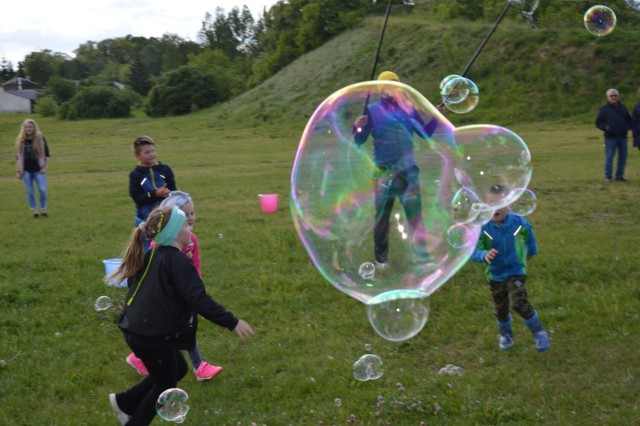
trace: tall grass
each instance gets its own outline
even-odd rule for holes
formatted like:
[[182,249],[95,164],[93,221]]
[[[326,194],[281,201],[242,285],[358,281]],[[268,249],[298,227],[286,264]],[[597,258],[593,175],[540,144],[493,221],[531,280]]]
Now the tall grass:
[[[637,360],[640,298],[637,247],[639,174],[637,152],[630,152],[627,184],[603,184],[603,150],[599,132],[591,125],[543,123],[510,126],[527,141],[535,163],[531,187],[539,197],[539,206],[530,218],[537,231],[541,252],[530,266],[529,296],[551,336],[552,348],[545,354],[536,353],[529,331],[520,322],[515,323],[516,345],[507,352],[499,352],[490,297],[478,265],[466,264],[458,274],[430,298],[431,314],[425,330],[407,342],[393,343],[380,338],[369,326],[363,305],[332,288],[316,271],[298,240],[288,209],[289,176],[303,121],[245,126],[221,119],[219,109],[179,118],[62,122],[44,118],[38,120],[51,145],[52,156],[49,170],[50,218],[31,218],[21,183],[14,178],[12,142],[23,116],[0,116],[0,133],[6,142],[0,147],[1,231],[3,247],[0,272],[0,417],[8,425],[117,425],[106,395],[127,388],[140,378],[123,360],[129,351],[116,325],[124,290],[103,285],[103,259],[119,256],[133,226],[133,205],[127,194],[128,174],[135,162],[129,144],[139,134],[149,134],[157,141],[160,160],[173,167],[179,187],[193,195],[199,219],[196,227],[208,291],[219,301],[252,324],[258,335],[251,341],[241,341],[233,334],[203,320],[198,335],[205,360],[226,367],[222,374],[209,382],[198,383],[191,372],[179,385],[190,394],[191,408],[186,425],[313,425],[520,424],[635,424],[639,422],[640,370]],[[377,381],[359,382],[352,377],[352,364],[364,353],[367,342],[384,361],[385,374]],[[265,214],[260,211],[258,193],[276,192],[282,196],[277,214]],[[103,294],[117,302],[109,311],[95,312],[92,303]],[[437,372],[448,363],[462,367],[462,376],[441,376]]]

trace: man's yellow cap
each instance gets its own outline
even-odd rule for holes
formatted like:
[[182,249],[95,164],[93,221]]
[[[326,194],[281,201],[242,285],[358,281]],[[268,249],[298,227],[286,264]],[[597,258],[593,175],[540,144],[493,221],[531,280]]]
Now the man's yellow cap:
[[400,82],[399,78],[398,77],[394,72],[388,71],[384,71],[378,75],[377,81],[378,80],[390,80]]

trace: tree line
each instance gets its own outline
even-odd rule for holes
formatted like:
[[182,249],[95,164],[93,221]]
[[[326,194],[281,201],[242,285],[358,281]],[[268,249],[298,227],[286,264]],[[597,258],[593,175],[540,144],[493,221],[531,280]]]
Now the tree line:
[[[361,23],[367,15],[384,14],[388,2],[383,0],[280,0],[256,19],[246,5],[232,8],[228,13],[218,7],[213,14],[206,13],[201,23],[197,42],[185,40],[175,34],[167,33],[158,38],[127,36],[83,43],[74,51],[75,57],[45,49],[28,54],[15,70],[10,62],[0,60],[0,78],[4,81],[16,76],[27,77],[48,90],[37,100],[38,113],[72,119],[130,116],[132,108],[141,108],[150,116],[181,115],[225,101],[261,83],[303,54],[318,47],[334,36]],[[443,19],[494,20],[507,0],[423,0],[414,6],[422,13]],[[584,13],[585,6],[582,2],[518,0],[508,0],[516,8],[527,9],[539,2],[536,14],[539,25],[556,25]],[[640,21],[629,9],[620,8],[615,12],[624,19]],[[413,6],[413,1],[392,0],[396,9],[408,4]]]

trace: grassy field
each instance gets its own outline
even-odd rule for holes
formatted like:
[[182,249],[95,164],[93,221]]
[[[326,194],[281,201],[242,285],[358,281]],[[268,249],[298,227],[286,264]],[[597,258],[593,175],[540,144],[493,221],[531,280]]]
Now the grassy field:
[[[640,177],[638,151],[631,150],[626,184],[603,184],[601,134],[591,124],[543,123],[510,126],[528,143],[535,164],[531,187],[539,197],[538,209],[530,217],[536,229],[541,252],[530,267],[529,295],[550,335],[553,347],[545,354],[536,353],[529,331],[519,321],[515,323],[516,345],[507,352],[499,352],[490,297],[478,265],[469,264],[430,298],[431,314],[425,329],[415,338],[398,344],[381,339],[369,325],[363,305],[332,288],[315,270],[296,235],[288,207],[289,180],[293,159],[305,122],[254,125],[230,124],[211,111],[178,118],[62,122],[50,119],[37,119],[51,144],[52,157],[49,169],[50,219],[32,219],[21,183],[14,178],[13,141],[23,116],[0,115],[0,164],[2,257],[0,267],[0,423],[16,425],[114,425],[118,423],[108,404],[107,394],[127,388],[140,378],[123,360],[129,351],[116,325],[119,307],[96,313],[92,303],[102,294],[121,302],[125,290],[104,286],[102,259],[118,257],[132,229],[133,205],[127,193],[128,173],[135,163],[129,146],[136,136],[147,133],[157,141],[160,159],[173,167],[179,187],[191,193],[196,203],[203,272],[209,291],[216,299],[252,324],[258,336],[247,342],[210,323],[200,323],[199,340],[205,360],[226,367],[222,374],[209,382],[197,383],[191,372],[179,385],[190,394],[191,406],[185,425],[356,425],[579,424],[623,425],[640,423],[640,369],[637,359],[640,301],[637,261]],[[359,382],[352,376],[352,365],[365,351],[366,344],[383,359],[385,372],[379,380]],[[281,193],[280,206],[276,214],[261,213],[258,193]],[[448,363],[463,368],[462,376],[441,376],[437,372]]]

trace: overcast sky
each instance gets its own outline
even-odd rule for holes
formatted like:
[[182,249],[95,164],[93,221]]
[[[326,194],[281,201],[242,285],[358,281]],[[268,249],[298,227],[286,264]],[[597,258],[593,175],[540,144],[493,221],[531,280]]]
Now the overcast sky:
[[96,1],[78,0],[27,0],[23,2],[11,2],[4,4],[3,10],[0,14],[0,59],[4,58],[12,63],[15,70],[27,54],[44,49],[66,53],[73,57],[73,51],[87,41],[98,41],[130,35],[147,37],[160,37],[166,33],[176,34],[185,40],[198,41],[197,34],[207,12],[214,14],[216,7],[224,8],[226,15],[235,6],[247,5],[255,18],[262,14],[264,8],[269,9],[278,0],[100,0]]

